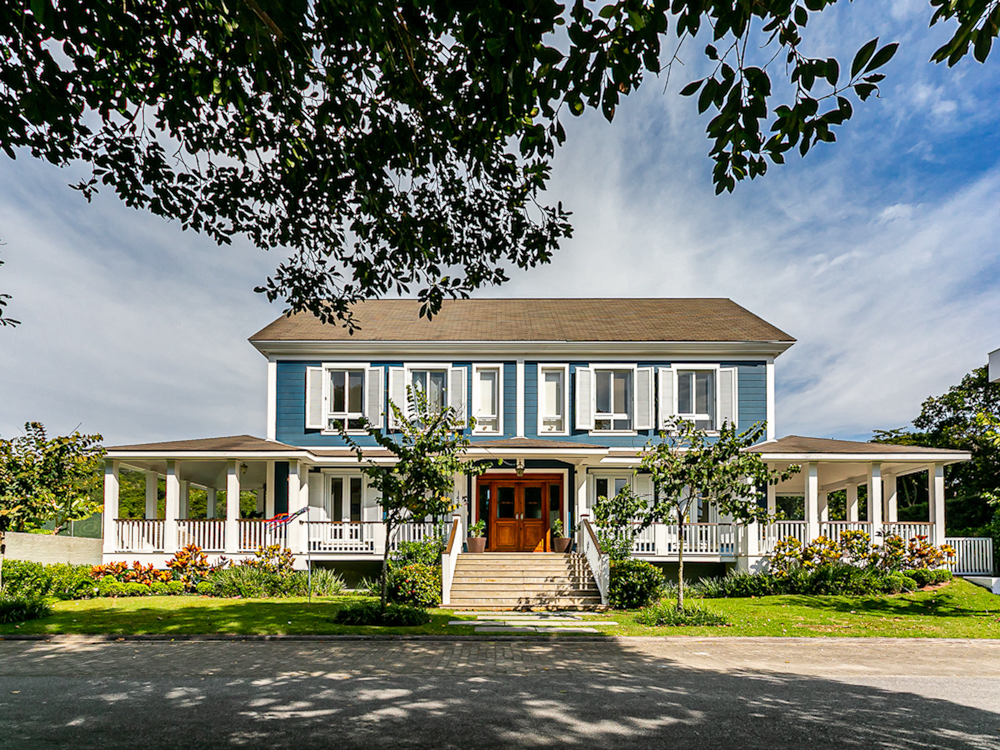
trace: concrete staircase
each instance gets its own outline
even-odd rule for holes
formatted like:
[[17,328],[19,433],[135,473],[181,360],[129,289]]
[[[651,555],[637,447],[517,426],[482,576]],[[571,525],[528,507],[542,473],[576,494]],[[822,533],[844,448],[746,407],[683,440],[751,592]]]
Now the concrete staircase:
[[536,553],[495,553],[473,554],[464,553],[458,556],[451,592],[450,607],[454,609],[523,609],[531,608],[582,609],[600,608],[601,597],[586,559],[580,554]]

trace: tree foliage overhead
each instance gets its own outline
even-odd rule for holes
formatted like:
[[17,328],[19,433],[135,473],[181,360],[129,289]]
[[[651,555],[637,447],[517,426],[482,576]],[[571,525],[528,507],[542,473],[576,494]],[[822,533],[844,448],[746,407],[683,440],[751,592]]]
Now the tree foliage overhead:
[[[344,0],[89,0],[11,0],[0,15],[0,147],[13,159],[20,149],[59,167],[83,162],[93,173],[75,186],[88,197],[105,187],[126,202],[227,243],[241,235],[262,249],[281,247],[291,254],[259,290],[327,320],[348,319],[350,301],[415,288],[430,315],[443,299],[506,280],[506,269],[545,263],[571,228],[562,206],[540,203],[554,152],[566,137],[561,118],[597,108],[610,121],[621,99],[673,62],[686,39],[717,65],[711,75],[684,88],[684,95],[698,92],[697,109],[717,112],[708,127],[717,190],[732,190],[737,181],[760,175],[789,150],[834,140],[833,130],[853,114],[848,93],[864,99],[874,93],[895,46],[868,42],[848,64],[807,56],[805,31],[810,19],[836,0],[711,0],[618,0],[590,2],[467,0],[349,2]],[[973,45],[978,60],[997,30],[995,6],[975,0],[956,5],[937,0],[935,20],[956,19],[961,25],[946,59],[952,64]],[[786,84],[777,95],[772,76]]]

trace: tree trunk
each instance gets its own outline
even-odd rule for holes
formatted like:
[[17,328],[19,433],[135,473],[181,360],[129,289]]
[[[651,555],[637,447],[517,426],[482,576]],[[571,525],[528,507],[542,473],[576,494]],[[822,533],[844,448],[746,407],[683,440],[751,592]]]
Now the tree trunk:
[[380,599],[381,609],[384,613],[387,603],[388,561],[391,545],[392,522],[390,517],[386,518],[386,532],[385,545],[383,557],[383,564],[381,572],[381,595]]
[[682,610],[684,606],[684,551],[684,514],[679,506],[677,511],[678,517],[678,540],[679,544],[678,549],[678,586],[677,607]]

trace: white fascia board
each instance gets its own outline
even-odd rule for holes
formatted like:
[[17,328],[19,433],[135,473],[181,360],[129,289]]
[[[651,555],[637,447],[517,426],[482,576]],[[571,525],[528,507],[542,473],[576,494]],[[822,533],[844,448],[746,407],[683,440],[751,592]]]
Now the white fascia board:
[[679,357],[738,361],[777,357],[795,342],[769,341],[694,342],[674,341],[645,342],[559,341],[304,341],[252,341],[253,346],[265,356],[286,359],[315,359],[330,356],[350,357],[363,356],[372,359],[408,359],[431,356],[453,359],[459,351],[463,361],[478,359],[567,359],[585,361],[618,361],[622,359],[669,360]]
[[283,452],[255,451],[108,451],[106,457],[123,460],[214,460],[223,459],[242,460],[246,459],[257,460],[313,460],[312,454],[307,451]]
[[528,459],[539,457],[575,457],[604,456],[608,451],[604,448],[559,449],[555,448],[506,448],[502,449],[492,448],[475,448],[474,444],[465,451],[465,455],[473,457],[497,457],[501,456],[508,457],[522,457]]
[[893,453],[885,454],[863,453],[854,454],[786,453],[756,453],[765,461],[778,461],[796,463],[822,462],[841,463],[943,463],[948,464],[971,460],[971,453],[957,453],[937,454],[932,453],[912,454],[901,454]]

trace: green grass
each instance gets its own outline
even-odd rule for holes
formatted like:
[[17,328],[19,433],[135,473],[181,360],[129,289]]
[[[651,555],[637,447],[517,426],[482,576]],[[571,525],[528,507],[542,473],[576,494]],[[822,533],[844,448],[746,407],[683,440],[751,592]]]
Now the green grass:
[[[606,635],[779,636],[1000,638],[1000,598],[963,580],[956,580],[939,590],[878,597],[800,596],[699,600],[692,602],[726,615],[733,625],[726,627],[647,627],[636,622],[635,612],[610,612],[595,617],[618,621],[617,626],[597,626]],[[15,625],[0,625],[0,634],[152,634],[175,635],[200,634],[276,635],[343,634],[472,634],[472,627],[446,625],[454,616],[451,610],[432,610],[432,622],[421,627],[352,627],[336,625],[331,621],[335,610],[359,597],[314,598],[311,604],[304,598],[260,600],[220,599],[201,597],[140,597],[55,602],[52,616]]]

